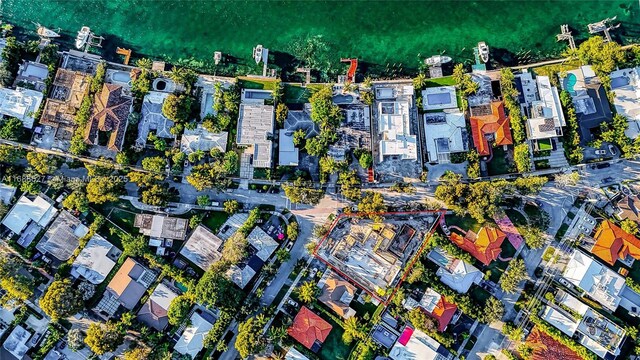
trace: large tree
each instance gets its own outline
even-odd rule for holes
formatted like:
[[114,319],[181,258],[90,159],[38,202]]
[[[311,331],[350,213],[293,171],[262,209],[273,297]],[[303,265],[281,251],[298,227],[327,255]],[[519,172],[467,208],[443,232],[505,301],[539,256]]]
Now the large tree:
[[84,340],[86,345],[96,354],[99,355],[116,350],[123,342],[125,337],[125,334],[120,327],[116,323],[110,322],[104,324],[93,322],[88,327],[86,336]]
[[164,172],[167,162],[163,157],[156,156],[154,157],[148,157],[143,159],[141,163],[144,170],[150,171],[153,172],[160,173]]
[[11,257],[6,254],[0,254],[0,289],[4,290],[5,294],[0,299],[0,306],[4,306],[13,307],[21,304],[32,296],[33,296],[33,290],[35,285],[33,279],[25,271],[21,262],[17,258]]
[[92,177],[87,185],[87,197],[90,203],[101,204],[107,202],[117,201],[119,196],[124,192],[124,182],[118,177],[96,176],[98,177]]
[[5,139],[11,140],[15,140],[19,139],[22,135],[24,131],[23,125],[22,121],[14,117],[10,117],[10,118],[0,121],[0,138]]
[[33,152],[29,152],[27,155],[27,160],[30,165],[39,173],[44,175],[53,173],[58,167],[58,160],[56,157],[42,153]]
[[231,264],[236,264],[243,260],[247,255],[248,242],[244,234],[237,230],[229,239],[225,241],[221,254],[223,259],[227,261]]
[[242,358],[246,358],[250,355],[260,352],[266,346],[266,340],[262,331],[268,320],[261,314],[259,315],[248,319],[238,326],[238,333],[235,344],[236,349]]
[[53,281],[40,300],[40,307],[54,322],[70,316],[82,310],[84,306],[81,293],[72,287],[72,282],[68,279]]
[[175,122],[179,123],[183,123],[187,121],[189,117],[191,111],[191,107],[193,99],[189,96],[184,94],[177,95],[175,94],[171,94],[163,101],[162,111],[163,115],[169,119]]
[[486,301],[484,308],[481,321],[487,323],[491,323],[491,322],[500,320],[504,314],[504,305],[501,301],[496,298],[492,296]]
[[222,262],[216,262],[209,268],[199,280],[195,288],[195,301],[208,306],[234,310],[239,306],[243,293],[237,289],[233,283],[225,276],[228,266]]
[[311,281],[307,281],[300,285],[297,290],[297,294],[300,300],[304,303],[310,303],[314,301],[319,296],[320,290],[314,282]]
[[511,293],[515,293],[517,290],[518,284],[523,280],[527,278],[527,274],[525,264],[522,259],[513,259],[509,264],[508,268],[500,278],[499,283],[502,289],[506,292]]
[[184,294],[173,299],[170,304],[167,314],[169,324],[173,325],[177,325],[181,323],[185,319],[189,312],[193,303],[190,295]]

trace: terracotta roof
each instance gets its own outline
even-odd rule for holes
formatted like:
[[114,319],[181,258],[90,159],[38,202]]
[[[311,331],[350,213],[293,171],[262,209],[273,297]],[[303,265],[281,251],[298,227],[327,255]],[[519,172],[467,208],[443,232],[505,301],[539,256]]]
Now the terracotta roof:
[[485,265],[489,265],[493,261],[497,259],[501,251],[501,246],[506,237],[505,233],[496,228],[482,227],[477,235],[471,231],[468,231],[464,237],[456,233],[451,233],[450,240],[452,241],[462,249],[466,251]]
[[640,240],[634,236],[626,232],[609,220],[605,220],[600,225],[594,237],[596,241],[591,251],[595,255],[612,266],[619,258],[625,258],[631,256],[636,259],[640,260]]
[[439,301],[434,309],[430,314],[438,323],[438,332],[444,332],[446,328],[449,324],[455,314],[457,307],[454,303],[448,303],[444,297],[445,296],[441,296]]
[[134,260],[128,257],[108,285],[106,290],[113,294],[119,299],[123,306],[130,310],[134,307],[146,291],[146,288],[135,280],[139,278],[143,273],[146,270]]
[[318,300],[325,304],[343,318],[349,317],[353,311],[349,306],[349,305],[355,294],[356,288],[348,282],[338,275],[332,272],[325,282],[322,293]]
[[121,150],[124,140],[125,133],[127,125],[127,121],[132,103],[132,99],[122,96],[122,86],[111,84],[104,84],[101,92],[95,96],[93,114],[88,123],[85,129],[84,138],[86,143],[96,145],[99,131],[110,132],[109,140],[107,146],[111,150],[117,151]]
[[292,325],[288,330],[288,334],[307,348],[311,350],[317,351],[322,343],[325,341],[332,329],[331,325],[306,307],[303,306],[295,318]]
[[493,133],[495,138],[494,143],[497,145],[508,145],[513,144],[513,141],[510,129],[510,119],[505,115],[504,102],[491,102],[491,114],[473,115],[474,111],[472,110],[472,114],[470,120],[474,145],[477,149],[479,155],[483,156],[490,155],[490,149],[492,145],[487,139],[486,136]]
[[552,359],[575,360],[581,360],[580,356],[566,346],[553,339],[552,337],[541,331],[536,326],[534,328],[528,337],[526,343],[533,348],[532,360],[548,360]]

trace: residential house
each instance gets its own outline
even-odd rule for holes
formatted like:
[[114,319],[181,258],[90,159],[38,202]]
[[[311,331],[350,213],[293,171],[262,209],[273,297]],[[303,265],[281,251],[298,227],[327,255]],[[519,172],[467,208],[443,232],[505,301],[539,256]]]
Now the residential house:
[[287,331],[289,335],[308,349],[316,353],[319,351],[322,345],[327,338],[332,329],[332,325],[314,313],[308,308],[305,306],[302,307],[294,319],[292,324]]
[[608,220],[603,220],[594,235],[595,242],[591,250],[591,252],[605,262],[612,266],[619,260],[630,267],[634,260],[640,259],[640,239],[628,233],[612,222]]
[[44,91],[46,88],[46,81],[49,73],[48,66],[44,64],[31,61],[23,61],[19,68],[16,78],[14,82],[14,86],[19,87],[28,87],[40,92]]
[[575,250],[572,254],[565,268],[563,275],[568,281],[585,292],[589,296],[609,310],[614,311],[620,303],[621,299],[621,294],[625,287],[625,279],[617,273],[601,264],[586,254],[579,250]]
[[623,115],[627,119],[629,126],[625,133],[628,137],[633,139],[640,135],[640,67],[629,68],[617,70],[610,74],[611,89],[614,96],[613,103],[617,113]]
[[450,163],[451,154],[468,151],[468,133],[466,127],[466,121],[463,113],[456,110],[454,111],[447,111],[439,113],[424,113],[425,129],[425,135],[426,145],[429,162],[433,164],[438,163]]
[[357,288],[336,273],[327,268],[317,286],[323,290],[318,299],[321,302],[345,319],[352,317],[357,313],[349,306],[354,298]]
[[284,360],[309,360],[309,358],[307,357],[299,351],[294,348],[295,347],[290,347],[285,355],[285,356]]
[[222,254],[223,240],[212,233],[209,229],[202,225],[198,225],[181,248],[179,253],[195,265],[205,271],[214,263],[221,259]]
[[448,109],[457,109],[458,107],[456,92],[455,86],[443,86],[439,87],[431,87],[427,88],[422,91],[422,102],[424,111],[428,111]]
[[122,252],[122,251],[98,234],[94,234],[81,251],[74,261],[71,268],[71,275],[76,278],[82,278],[95,285],[102,283],[114,267]]
[[171,133],[171,129],[174,125],[174,122],[165,117],[162,112],[162,106],[165,100],[169,95],[168,93],[155,91],[151,91],[144,97],[142,107],[141,118],[138,124],[138,137],[136,140],[136,147],[141,148],[145,147],[150,133],[153,131],[158,138],[173,139],[174,135]]
[[455,258],[439,247],[436,247],[427,254],[427,258],[439,266],[436,275],[439,276],[441,282],[448,286],[452,289],[459,293],[466,294],[473,284],[480,284],[483,278],[483,273],[476,267],[462,260]]
[[284,129],[280,129],[278,137],[278,152],[279,150],[278,165],[281,166],[298,166],[299,158],[299,149],[295,146],[294,142],[293,137],[294,132]]
[[495,101],[487,105],[481,105],[470,108],[471,115],[470,122],[474,146],[480,156],[488,156],[492,154],[492,147],[497,146],[513,145],[509,118],[505,115],[504,103],[501,101]]
[[188,355],[192,358],[195,358],[198,353],[204,348],[204,340],[209,331],[211,330],[216,320],[214,316],[204,310],[200,309],[193,313],[190,318],[189,325],[184,330],[182,334],[174,346],[174,350],[179,353],[184,355]]
[[[3,349],[7,351],[12,356],[16,359],[20,360],[24,358],[27,352],[33,346],[29,346],[28,343],[32,336],[30,332],[21,325],[17,325],[12,331],[6,339],[3,344]],[[8,356],[6,360],[10,360]],[[1,351],[0,355],[2,355]]]
[[543,319],[571,338],[603,359],[614,359],[620,354],[622,346],[626,336],[626,331],[599,313],[590,308],[581,306],[576,309],[572,308],[580,315],[576,317],[560,308],[546,306],[543,310],[541,317]]
[[[226,275],[230,280],[240,288],[243,289],[246,287],[263,265],[263,262],[259,261],[257,265],[251,266],[247,263],[234,264],[227,270]],[[256,257],[252,257],[253,260],[260,259]]]
[[447,327],[452,321],[456,314],[457,310],[457,306],[453,303],[448,302],[443,296],[430,287],[424,293],[419,301],[411,296],[407,297],[402,305],[408,310],[412,310],[416,308],[419,308],[429,314],[438,324],[437,329],[441,332],[445,331]]
[[91,75],[85,73],[59,68],[54,79],[53,83],[40,120],[40,124],[56,128],[54,137],[57,142],[53,147],[67,148],[76,127],[75,116],[89,90],[89,86],[91,82]]
[[344,105],[339,105],[344,117],[340,125],[336,130],[338,140],[334,143],[330,145],[327,154],[337,161],[345,161],[349,150],[360,149],[368,151],[372,151],[371,126],[371,111],[370,107],[362,104],[352,104]]
[[63,209],[52,223],[36,246],[36,249],[48,258],[57,263],[64,262],[71,258],[74,252],[79,246],[79,240],[89,232],[89,228],[82,224],[80,220],[67,211]]
[[[263,94],[257,91],[244,89],[242,95],[243,100],[240,105],[239,114],[236,143],[241,146],[247,146],[245,153],[250,154],[253,168],[270,168],[272,164],[273,139],[275,122],[274,106],[264,104],[265,97],[251,94]],[[271,96],[270,91],[268,96]]]
[[[105,145],[109,150],[116,151],[121,151],[123,145],[128,122],[128,117],[131,112],[133,102],[131,98],[124,95],[122,86],[118,85],[105,83],[100,93],[96,94],[95,97],[92,115],[87,124],[84,133],[84,140],[87,144],[94,145]],[[100,133],[103,132],[106,140],[104,144],[100,141]]]
[[248,219],[248,213],[236,213],[230,217],[220,226],[220,230],[218,231],[217,236],[224,241],[228,240]]
[[103,297],[96,307],[97,311],[110,317],[114,316],[121,306],[128,310],[133,310],[147,290],[155,280],[157,275],[131,258],[127,258],[108,285]]
[[25,128],[32,129],[34,124],[35,119],[33,118],[34,114],[38,111],[43,100],[43,94],[38,91],[17,87],[16,89],[0,88],[0,114],[6,117],[13,117],[19,119]]
[[562,76],[561,87],[572,96],[572,101],[576,111],[580,132],[581,144],[585,145],[594,139],[594,134],[599,132],[600,127],[603,122],[610,122],[612,118],[612,114],[607,97],[606,91],[602,85],[600,80],[591,67],[587,65],[574,70],[570,70],[566,72],[566,76]]
[[179,296],[176,290],[173,289],[164,282],[160,282],[149,297],[149,298],[138,312],[137,317],[138,320],[147,326],[161,332],[168,326],[168,311],[172,300]]
[[474,257],[485,265],[489,265],[493,261],[497,259],[501,251],[502,244],[506,238],[506,234],[497,228],[484,227],[479,230],[477,234],[469,230],[464,236],[454,232],[449,237],[451,241]]
[[185,129],[180,141],[180,148],[183,153],[188,154],[198,151],[209,152],[213,149],[217,149],[222,152],[225,152],[227,147],[228,132],[213,133],[205,129],[202,125],[198,124],[195,129]]
[[265,263],[273,253],[278,247],[278,243],[261,228],[256,225],[247,237],[248,243],[256,250],[254,255],[261,259]]
[[142,214],[136,214],[133,226],[139,229],[142,234],[157,239],[184,240],[187,231],[188,221],[187,219],[158,215]]
[[634,221],[640,224],[640,195],[636,194],[630,194],[626,195],[622,195],[620,199],[616,202],[617,210],[617,215],[619,219],[629,219]]
[[8,205],[12,203],[13,199],[14,196],[17,190],[17,188],[3,183],[0,183],[0,200],[3,204]]
[[[417,137],[412,130],[411,121],[412,103],[413,99],[412,96],[406,94],[408,90],[403,92],[403,96],[394,96],[388,97],[389,92],[394,95],[397,90],[389,88],[381,88],[376,90],[378,125],[377,133],[378,137],[379,147],[378,151],[379,157],[378,161],[381,162],[387,157],[391,157],[403,160],[417,160]],[[409,87],[413,93],[413,88]]]
[[25,195],[22,195],[2,220],[2,224],[10,230],[14,234],[19,235],[18,244],[26,248],[30,245],[40,231],[47,226],[56,215],[58,210],[54,207],[52,202],[39,195],[32,200]]
[[419,359],[440,360],[450,360],[454,358],[453,355],[440,344],[422,331],[407,326],[389,353],[389,358],[393,360],[415,360]]
[[545,76],[537,76],[536,81],[539,99],[532,102],[529,109],[525,114],[527,117],[527,134],[529,139],[532,143],[533,148],[537,150],[542,149],[538,142],[544,142],[549,143],[550,139],[554,139],[562,136],[562,127],[567,125],[566,124],[558,92],[556,87],[551,86],[549,77]]

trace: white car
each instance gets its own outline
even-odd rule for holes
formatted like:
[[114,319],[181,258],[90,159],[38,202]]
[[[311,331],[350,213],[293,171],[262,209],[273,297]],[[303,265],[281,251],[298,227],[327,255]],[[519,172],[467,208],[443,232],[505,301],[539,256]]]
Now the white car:
[[601,156],[606,155],[606,151],[604,150],[595,150],[595,154],[599,156]]
[[562,277],[558,279],[558,282],[563,285],[569,288],[573,287],[572,286],[570,282],[565,279],[565,278]]

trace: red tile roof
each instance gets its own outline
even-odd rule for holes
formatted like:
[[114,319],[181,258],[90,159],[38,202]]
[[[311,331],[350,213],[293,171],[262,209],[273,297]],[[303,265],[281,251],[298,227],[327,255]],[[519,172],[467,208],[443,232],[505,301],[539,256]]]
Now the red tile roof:
[[317,342],[321,344],[325,341],[332,329],[331,325],[306,307],[303,306],[295,318],[290,328],[288,328],[288,334],[307,348],[311,350],[314,345]]
[[456,233],[451,233],[450,240],[454,243],[480,261],[485,265],[489,265],[493,261],[497,259],[501,251],[501,246],[506,237],[505,233],[496,228],[482,227],[477,235],[471,231],[468,231],[464,237]]
[[438,322],[438,332],[444,332],[446,328],[449,324],[455,314],[457,307],[455,304],[447,302],[443,295],[441,297],[433,311],[429,314]]
[[513,141],[510,128],[510,119],[505,115],[504,104],[502,101],[491,102],[491,114],[487,115],[471,115],[470,122],[472,130],[473,141],[479,155],[483,156],[490,155],[490,149],[492,145],[488,141],[486,136],[493,133],[495,138],[494,144],[499,145],[512,145]]
[[528,337],[526,343],[533,348],[532,360],[549,360],[553,359],[572,360],[581,360],[580,356],[566,346],[555,340],[550,336],[541,331],[535,326],[531,333]]
[[613,266],[619,258],[625,258],[631,256],[640,261],[640,240],[634,236],[628,233],[610,221],[605,219],[600,225],[594,237],[596,241],[591,251],[595,255],[609,264]]

